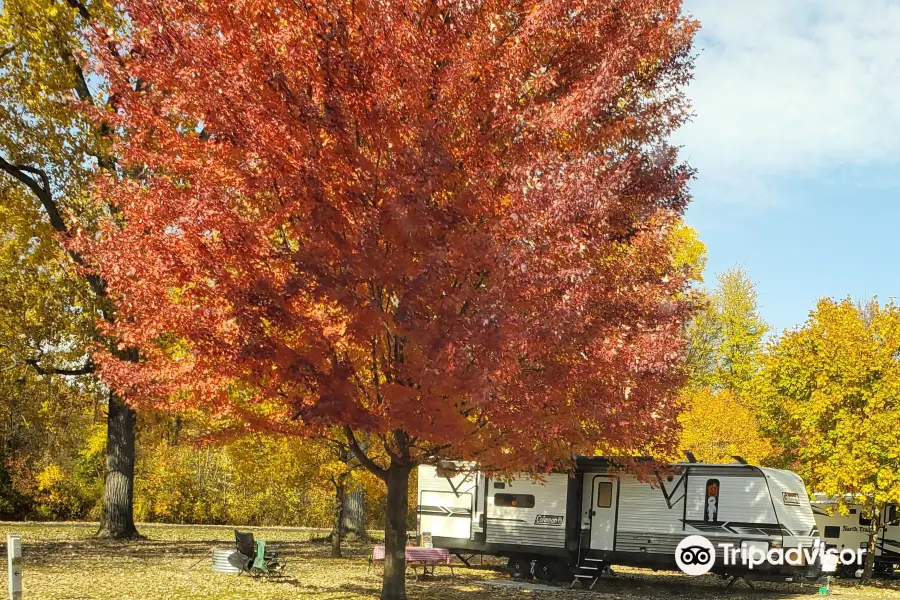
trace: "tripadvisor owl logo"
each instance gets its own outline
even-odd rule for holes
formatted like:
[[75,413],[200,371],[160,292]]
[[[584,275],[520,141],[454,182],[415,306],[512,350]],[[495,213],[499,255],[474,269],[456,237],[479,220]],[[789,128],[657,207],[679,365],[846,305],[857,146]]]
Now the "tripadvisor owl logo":
[[681,540],[676,549],[675,556],[677,566],[685,573],[689,575],[695,576],[704,574],[710,571],[713,566],[715,559],[715,549],[713,545],[706,537],[698,535],[691,535]]
[[[835,548],[828,548],[818,540],[811,546],[784,548],[763,540],[741,542],[738,547],[733,543],[718,543],[724,567],[742,565],[750,570],[766,563],[776,566],[802,567],[815,564],[832,565],[824,570],[834,571],[839,563],[846,566],[863,564],[865,556],[865,549],[844,548],[840,552]],[[706,537],[699,535],[691,535],[686,537],[677,545],[675,555],[676,565],[685,573],[693,576],[707,574],[714,565],[716,557],[716,549]]]

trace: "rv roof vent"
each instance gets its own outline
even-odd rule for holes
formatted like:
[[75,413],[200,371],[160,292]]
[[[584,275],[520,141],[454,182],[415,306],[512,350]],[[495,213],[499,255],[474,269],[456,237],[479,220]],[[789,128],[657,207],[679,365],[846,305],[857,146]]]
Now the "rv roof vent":
[[693,453],[689,450],[685,450],[684,453],[687,458],[689,463],[696,463],[698,462]]
[[733,458],[739,463],[743,465],[747,465],[748,464],[746,460],[742,457],[738,455],[735,455],[731,457]]

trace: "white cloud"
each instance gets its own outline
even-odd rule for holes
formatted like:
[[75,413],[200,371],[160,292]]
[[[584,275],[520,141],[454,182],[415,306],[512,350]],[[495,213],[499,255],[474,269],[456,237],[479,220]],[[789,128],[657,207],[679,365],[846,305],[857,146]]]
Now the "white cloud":
[[730,189],[759,192],[771,179],[786,175],[814,175],[845,166],[900,165],[900,3],[878,0],[689,0],[685,8],[703,23],[696,47],[701,51],[696,63],[695,80],[687,90],[697,116],[677,134],[674,141],[684,145],[684,157],[700,170],[700,183],[721,184]]

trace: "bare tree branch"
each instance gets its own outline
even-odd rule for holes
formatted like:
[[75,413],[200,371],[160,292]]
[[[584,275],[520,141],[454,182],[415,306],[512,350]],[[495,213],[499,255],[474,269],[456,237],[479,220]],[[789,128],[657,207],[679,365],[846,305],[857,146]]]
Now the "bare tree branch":
[[38,197],[45,209],[50,220],[51,226],[60,233],[67,234],[68,231],[50,191],[49,179],[45,171],[34,167],[23,165],[16,165],[9,162],[4,157],[0,156],[0,168],[7,173],[24,184]]
[[353,430],[348,426],[344,426],[344,432],[351,450],[358,460],[372,473],[384,481],[387,481],[387,471],[373,462],[361,448],[356,439]]
[[27,359],[23,362],[33,367],[38,374],[43,375],[50,375],[54,374],[68,376],[74,376],[94,373],[96,370],[96,366],[89,358],[84,366],[72,369],[62,368],[45,368],[41,366],[38,359]]
[[[24,184],[35,194],[45,209],[51,225],[58,233],[68,236],[69,230],[50,191],[50,183],[46,172],[41,169],[25,165],[16,165],[9,162],[4,157],[0,155],[0,169]],[[106,297],[106,283],[102,278],[93,273],[88,273],[86,278],[96,296],[101,299]],[[67,248],[68,254],[77,265],[84,267],[88,266],[81,255]]]

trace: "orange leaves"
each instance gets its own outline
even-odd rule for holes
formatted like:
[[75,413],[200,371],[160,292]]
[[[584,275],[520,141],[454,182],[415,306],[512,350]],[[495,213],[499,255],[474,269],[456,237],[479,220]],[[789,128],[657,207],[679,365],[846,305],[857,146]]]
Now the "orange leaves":
[[[144,48],[128,66],[148,84],[141,94],[123,88],[123,125],[136,134],[120,141],[123,163],[142,165],[140,185],[105,187],[101,196],[122,211],[104,239],[84,242],[121,304],[118,334],[146,351],[143,364],[106,364],[118,384],[243,418],[251,427],[305,433],[342,425],[380,432],[403,430],[424,447],[451,444],[452,453],[533,464],[606,444],[632,450],[652,446],[675,430],[669,403],[681,341],[677,330],[690,306],[664,233],[684,209],[688,172],[664,139],[684,117],[680,106],[652,100],[681,94],[674,85],[691,68],[684,51],[693,32],[670,1],[623,2],[621,8],[559,0],[537,4],[450,5],[420,14],[400,3],[288,2],[167,2],[163,12],[153,0],[126,0],[125,6]],[[158,351],[160,338],[179,340],[179,353]],[[652,96],[635,99],[635,80]],[[203,121],[203,137],[185,126]]]

